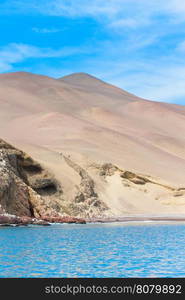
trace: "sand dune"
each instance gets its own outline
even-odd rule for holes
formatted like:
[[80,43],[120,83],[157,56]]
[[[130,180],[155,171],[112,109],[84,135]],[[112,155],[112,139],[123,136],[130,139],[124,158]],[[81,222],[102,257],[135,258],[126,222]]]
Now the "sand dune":
[[125,189],[116,175],[108,177],[105,184],[96,174],[96,168],[90,167],[96,164],[101,165],[108,162],[123,170],[128,170],[140,174],[148,175],[160,182],[178,189],[185,187],[185,139],[184,135],[185,125],[185,107],[176,105],[151,101],[147,101],[89,75],[84,73],[78,73],[56,79],[23,72],[16,73],[0,74],[0,137],[27,152],[53,172],[63,185],[68,200],[74,195],[75,185],[79,183],[79,176],[70,169],[62,159],[60,153],[68,156],[79,165],[89,172],[94,179],[101,198],[117,215],[126,213],[158,212],[185,212],[185,198],[178,201],[165,194],[164,199],[169,199],[162,202],[156,202],[156,194],[152,192],[145,197],[141,191],[136,188]]

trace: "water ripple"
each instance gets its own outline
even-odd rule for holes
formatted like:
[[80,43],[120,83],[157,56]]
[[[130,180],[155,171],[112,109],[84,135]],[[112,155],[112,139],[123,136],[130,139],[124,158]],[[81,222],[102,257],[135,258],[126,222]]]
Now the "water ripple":
[[185,240],[185,224],[149,224],[140,225],[117,224],[63,225],[54,225],[50,227],[31,227],[9,228],[0,228],[0,277],[185,277],[185,272],[184,268],[185,262],[184,252]]

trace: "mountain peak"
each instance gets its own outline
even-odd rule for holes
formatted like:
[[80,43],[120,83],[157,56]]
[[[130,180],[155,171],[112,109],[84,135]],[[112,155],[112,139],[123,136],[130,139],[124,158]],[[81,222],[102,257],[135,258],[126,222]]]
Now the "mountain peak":
[[74,85],[89,86],[89,83],[92,86],[97,87],[95,86],[105,85],[106,83],[100,79],[94,76],[84,72],[79,72],[77,73],[73,73],[69,75],[60,78],[57,80],[60,80]]
[[92,75],[88,73],[84,72],[76,72],[72,73],[68,75],[64,76],[58,79],[64,79],[74,77],[72,78],[77,77],[82,77],[94,79],[100,80],[99,79]]
[[80,72],[78,73],[73,73],[63,77],[59,78],[58,79],[58,80],[68,84],[71,86],[90,92],[97,92],[101,94],[103,93],[107,95],[111,96],[115,95],[120,96],[120,95],[125,97],[125,100],[142,99],[118,87],[108,83],[94,76],[84,72]]

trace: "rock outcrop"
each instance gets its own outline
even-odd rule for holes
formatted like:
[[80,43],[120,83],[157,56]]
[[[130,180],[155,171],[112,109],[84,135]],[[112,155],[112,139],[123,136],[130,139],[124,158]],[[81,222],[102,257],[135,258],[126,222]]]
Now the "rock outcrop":
[[59,223],[84,223],[85,221],[81,219],[75,219],[70,216],[66,217],[63,213],[59,202],[62,201],[62,187],[52,175],[38,163],[34,161],[31,157],[2,140],[0,140],[0,224],[11,224],[24,225],[31,224],[44,225],[48,222],[52,223],[55,219]]
[[6,214],[0,214],[0,226],[24,226],[32,224],[33,225],[49,226],[52,223],[63,223],[74,224],[72,223],[79,224],[85,224],[86,222],[84,219],[67,216],[61,217],[63,216],[48,216],[44,217],[43,215],[42,219],[33,218],[25,216],[20,217],[18,216]]
[[104,201],[100,198],[96,190],[96,184],[95,182],[86,170],[76,163],[71,159],[68,157],[63,155],[63,157],[68,166],[74,170],[80,177],[80,184],[75,186],[75,193],[73,198],[66,204],[72,213],[74,215],[79,217],[80,216],[84,218],[87,218],[95,216],[99,216],[101,217],[105,215],[108,210],[108,208]]
[[43,220],[50,223],[66,223],[73,224],[71,223],[80,224],[84,224],[87,222],[83,219],[82,218],[78,218],[67,216],[59,217],[61,216],[51,217],[45,216],[47,217],[42,217],[42,221]]
[[32,217],[34,213],[33,212],[32,205],[30,201],[30,197],[29,188],[25,181],[24,175],[22,177],[21,171],[17,165],[18,163],[15,152],[14,155],[11,148],[11,153],[4,149],[0,150],[0,151],[0,201],[1,211],[4,212],[15,215]]
[[50,225],[47,221],[39,219],[37,219],[29,217],[20,217],[13,215],[3,214],[5,215],[0,215],[0,226],[22,226],[20,225],[24,226],[32,224],[35,225],[39,225],[46,226]]

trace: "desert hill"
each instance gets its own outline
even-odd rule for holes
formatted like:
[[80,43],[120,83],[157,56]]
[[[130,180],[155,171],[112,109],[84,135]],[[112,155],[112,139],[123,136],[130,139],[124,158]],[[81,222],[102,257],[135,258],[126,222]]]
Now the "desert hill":
[[0,137],[29,154],[52,174],[60,184],[63,192],[61,208],[71,215],[86,217],[100,215],[115,215],[151,213],[158,214],[185,213],[184,177],[185,173],[185,139],[183,135],[185,128],[185,106],[150,101],[140,98],[114,86],[108,84],[90,75],[83,73],[77,73],[57,79],[24,72],[15,73],[0,74]]

